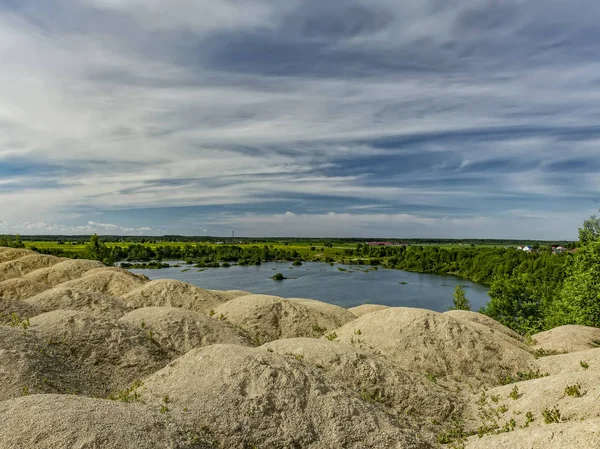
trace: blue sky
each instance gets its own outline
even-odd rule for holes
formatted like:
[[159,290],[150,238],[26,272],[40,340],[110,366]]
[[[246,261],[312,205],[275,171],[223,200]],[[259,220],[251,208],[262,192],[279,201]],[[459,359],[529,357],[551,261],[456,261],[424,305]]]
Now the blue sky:
[[335,236],[576,239],[578,226],[600,206],[600,3],[590,0],[348,0],[333,2],[306,0],[4,0],[0,10],[0,233],[49,234],[71,233],[227,235],[266,236]]

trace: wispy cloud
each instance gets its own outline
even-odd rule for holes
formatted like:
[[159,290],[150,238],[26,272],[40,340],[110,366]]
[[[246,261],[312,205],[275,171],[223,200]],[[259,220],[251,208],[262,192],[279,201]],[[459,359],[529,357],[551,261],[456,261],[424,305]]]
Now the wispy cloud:
[[[334,6],[323,1],[137,0],[58,0],[50,2],[25,0],[0,4],[0,97],[0,208],[4,219],[28,233],[27,223],[61,223],[72,232],[102,231],[156,233],[228,232],[233,223],[254,234],[275,234],[287,210],[311,229],[342,235],[419,235],[427,225],[431,234],[494,237],[500,232],[516,237],[543,234],[549,238],[575,238],[577,224],[598,207],[600,188],[598,156],[600,96],[597,92],[600,5],[590,0],[535,0],[499,3],[491,0],[349,1]],[[533,220],[553,213],[565,214],[558,220]],[[40,225],[35,232],[62,231],[54,228]],[[97,214],[121,226],[98,222]],[[225,212],[233,221],[217,224]]]

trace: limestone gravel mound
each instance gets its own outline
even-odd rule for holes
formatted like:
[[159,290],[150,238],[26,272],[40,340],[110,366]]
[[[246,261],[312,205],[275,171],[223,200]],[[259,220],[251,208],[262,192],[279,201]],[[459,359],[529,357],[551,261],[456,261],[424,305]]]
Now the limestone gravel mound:
[[48,289],[48,285],[25,278],[14,278],[0,282],[0,298],[11,299],[25,299],[33,296]]
[[0,325],[8,324],[14,321],[14,315],[20,319],[28,319],[43,312],[36,306],[20,300],[8,299],[4,299],[0,297]]
[[600,418],[590,420],[547,425],[541,428],[530,428],[522,429],[512,432],[486,436],[482,438],[474,437],[469,438],[464,447],[468,449],[557,449],[594,449],[600,447]]
[[[550,422],[578,421],[591,419],[600,417],[600,404],[598,400],[600,389],[597,372],[583,371],[576,373],[566,373],[529,380],[490,389],[471,401],[470,412],[464,416],[475,419],[476,427],[483,425],[497,424],[501,429],[512,418],[518,427],[536,427],[548,425],[546,413],[552,418]],[[481,416],[486,416],[485,423],[479,420]]]
[[73,370],[70,374],[69,385],[70,389],[84,395],[103,397],[125,389],[134,382],[166,366],[175,354],[160,346],[145,329],[114,321],[84,312],[58,310],[37,316],[31,319],[31,329],[44,341],[50,342],[68,350],[69,356],[67,361],[73,365]]
[[154,339],[160,344],[182,355],[194,348],[220,343],[234,344],[252,346],[252,341],[247,334],[225,321],[218,321],[207,316],[186,309],[171,307],[145,307],[133,311],[122,317],[120,321],[135,326],[140,327],[152,332]]
[[541,349],[559,352],[570,352],[583,351],[591,348],[600,346],[600,329],[598,328],[575,325],[565,325],[533,335],[532,337],[535,343],[533,347],[537,349]]
[[29,255],[33,255],[38,254],[31,250],[20,248],[0,247],[0,263],[9,261],[23,257]]
[[289,448],[327,449],[332,448],[430,448],[427,444],[420,441],[413,431],[401,426],[400,420],[390,417],[381,404],[367,402],[336,382],[325,379],[317,368],[289,357],[284,357],[261,349],[230,345],[214,345],[192,350],[172,363],[164,369],[145,379],[144,384],[138,391],[142,400],[156,407],[167,404],[169,409],[182,416],[186,424],[194,428],[208,428],[207,432],[223,447],[232,448],[263,447],[272,449]]
[[511,329],[488,316],[477,312],[462,310],[451,310],[444,313],[457,319],[474,322],[488,327],[494,330],[502,333],[521,342],[523,340],[522,336]]
[[66,288],[72,288],[109,295],[111,296],[122,297],[127,293],[143,285],[147,281],[124,270],[118,271],[112,270],[108,268],[92,269],[86,273],[82,277],[57,285]]
[[56,264],[65,259],[63,259],[53,256],[47,255],[35,254],[26,255],[17,259],[7,261],[0,264],[0,281],[20,277],[38,269],[48,267]]
[[539,358],[536,363],[542,373],[548,373],[551,375],[571,372],[592,371],[600,371],[600,348],[596,348],[585,351],[581,351]]
[[340,341],[382,355],[407,370],[432,376],[465,382],[495,384],[510,374],[531,369],[535,360],[533,354],[506,341],[507,337],[484,326],[456,319],[444,314],[422,309],[395,307],[367,314],[332,332],[330,338],[334,336]]
[[60,262],[50,267],[38,269],[24,276],[27,279],[49,285],[50,286],[54,286],[67,281],[81,277],[85,273],[93,269],[105,267],[104,265],[97,261],[81,259],[73,259]]
[[354,319],[353,315],[343,308],[310,300],[295,300],[266,295],[248,295],[228,301],[215,309],[215,317],[223,318],[247,331],[252,338],[263,343],[283,338],[306,337],[319,337],[329,330],[336,328]]
[[385,359],[348,345],[331,341],[308,338],[295,338],[273,341],[260,347],[281,355],[288,355],[323,369],[323,375],[330,377],[368,398],[384,403],[399,413],[442,422],[457,414],[462,408],[456,395],[420,375],[412,374],[398,368]]
[[123,299],[133,308],[138,308],[154,306],[163,307],[180,307],[200,313],[207,314],[218,306],[223,303],[223,300],[214,294],[197,286],[182,281],[167,279],[162,279],[149,282],[123,295]]
[[71,288],[63,286],[59,286],[54,288],[46,290],[41,293],[23,301],[25,303],[40,310],[40,313],[49,312],[57,310],[70,310],[81,311],[116,319],[124,315],[131,310],[122,299],[112,296],[76,288]]
[[0,403],[0,449],[18,449],[25,448],[48,449],[90,449],[94,448],[113,449],[206,449],[214,447],[201,438],[192,439],[175,421],[155,410],[151,410],[141,404],[112,401],[68,395],[53,395],[49,394],[28,396]]
[[355,315],[350,312],[346,309],[336,305],[312,299],[298,298],[288,298],[288,300],[304,305],[310,309],[328,316],[334,321],[339,323],[339,327],[346,323],[355,319]]
[[[19,326],[14,327],[8,326],[0,326],[0,401],[18,397],[32,393],[55,392],[65,392],[69,383],[65,378],[72,368],[64,363],[65,355],[63,348],[59,347],[48,347],[47,343],[32,331]],[[0,437],[0,448],[2,439]]]
[[224,302],[229,301],[238,297],[251,295],[252,293],[240,290],[225,290],[227,291],[219,290],[206,290],[209,292],[214,294],[218,297]]
[[355,315],[357,318],[365,314],[372,312],[389,308],[389,306],[374,304],[362,304],[362,305],[354,307],[348,309],[348,311]]

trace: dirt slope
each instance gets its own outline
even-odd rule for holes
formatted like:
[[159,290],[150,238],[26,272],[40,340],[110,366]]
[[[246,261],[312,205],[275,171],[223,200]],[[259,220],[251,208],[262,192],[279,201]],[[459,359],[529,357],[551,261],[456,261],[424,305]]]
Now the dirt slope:
[[131,310],[122,299],[116,297],[90,291],[83,290],[76,288],[71,288],[60,285],[61,286],[46,290],[41,293],[23,301],[25,303],[37,308],[42,312],[48,312],[56,310],[70,310],[81,311],[112,318],[119,318]]
[[163,307],[180,307],[200,313],[207,314],[225,301],[216,295],[208,291],[188,283],[175,280],[166,279],[164,280],[157,280],[149,282],[123,295],[123,299],[133,308],[137,308],[154,306]]
[[331,305],[323,305],[319,301],[305,300],[291,300],[269,295],[248,295],[231,300],[216,308],[214,317],[223,318],[247,331],[253,339],[262,343],[283,338],[306,337],[319,337],[326,332],[352,320],[355,317],[343,308]]
[[11,299],[25,299],[35,295],[51,287],[42,283],[37,282],[21,277],[17,277],[0,282],[0,298]]
[[37,282],[51,286],[55,286],[61,283],[69,281],[80,277],[85,273],[93,269],[105,267],[101,262],[82,259],[76,259],[74,260],[65,260],[49,267],[36,270],[25,275],[24,278]]
[[399,421],[388,415],[382,404],[365,402],[357,395],[335,382],[324,379],[317,368],[288,357],[284,357],[264,350],[233,345],[214,345],[192,350],[146,380],[139,390],[142,399],[155,407],[163,405],[181,415],[187,424],[196,428],[206,428],[222,447],[233,448],[257,447],[279,449],[294,447],[311,449],[346,448],[424,448],[431,446],[420,442],[414,431],[403,428]]
[[365,304],[355,307],[349,308],[348,311],[355,315],[357,317],[359,317],[365,314],[376,311],[385,309],[390,307],[384,305],[370,304]]
[[35,252],[34,254],[26,255],[17,259],[7,261],[0,264],[0,282],[9,279],[20,277],[38,269],[48,267],[56,264],[61,261],[66,260],[54,256],[37,254]]
[[32,395],[0,403],[0,449],[156,449],[207,449],[213,447],[200,436],[195,441],[173,420],[156,410],[152,410],[139,403],[133,404],[67,395]]
[[445,314],[457,319],[473,322],[489,327],[489,328],[502,333],[521,342],[523,339],[519,334],[491,318],[483,314],[477,312],[461,310],[452,310],[445,312]]
[[424,376],[406,372],[385,359],[348,345],[331,341],[308,338],[294,338],[274,341],[261,346],[262,349],[295,358],[321,368],[324,376],[332,378],[362,395],[366,398],[386,404],[400,414],[420,417],[430,421],[435,420],[441,423],[460,410],[461,406],[457,397],[449,391],[433,383]]
[[247,334],[225,321],[216,320],[209,317],[186,309],[171,307],[145,307],[133,311],[122,317],[120,321],[134,326],[143,328],[153,333],[153,338],[162,346],[170,349],[182,355],[194,348],[220,343],[224,343],[251,346],[252,342]]
[[37,316],[31,319],[31,331],[35,332],[42,341],[67,350],[69,355],[65,363],[69,363],[74,367],[69,374],[69,384],[64,386],[62,390],[69,388],[83,395],[105,397],[110,394],[123,390],[134,382],[162,368],[176,355],[160,346],[145,329],[124,323],[117,322],[85,312],[58,310]]
[[406,370],[462,382],[497,384],[501,378],[508,374],[531,369],[535,360],[532,354],[506,341],[507,337],[484,326],[455,319],[448,315],[422,309],[406,308],[390,308],[367,314],[334,331],[337,340],[384,356]]
[[533,335],[532,337],[535,342],[533,347],[536,348],[561,352],[574,352],[587,350],[591,348],[600,346],[600,329],[590,327],[574,325],[566,325]]
[[147,281],[140,277],[121,269],[101,268],[97,268],[86,272],[82,277],[59,284],[58,285],[65,288],[73,288],[81,290],[105,294],[111,296],[122,297],[129,292],[145,284]]

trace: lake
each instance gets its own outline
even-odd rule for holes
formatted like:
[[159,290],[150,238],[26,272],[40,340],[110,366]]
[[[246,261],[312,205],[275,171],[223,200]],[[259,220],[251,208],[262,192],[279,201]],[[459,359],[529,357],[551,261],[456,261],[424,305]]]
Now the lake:
[[[345,307],[352,307],[367,303],[424,308],[441,312],[446,311],[452,304],[453,291],[457,284],[462,285],[474,311],[477,310],[488,301],[488,287],[450,276],[414,273],[399,270],[381,269],[365,272],[370,266],[349,266],[338,264],[331,266],[325,263],[303,262],[302,266],[292,267],[291,263],[264,263],[259,266],[232,266],[228,268],[211,268],[198,272],[198,268],[180,262],[181,268],[149,269],[131,269],[132,272],[145,274],[151,279],[175,279],[191,283],[205,289],[226,290],[243,290],[258,294],[265,294],[286,297],[297,297],[315,299]],[[278,271],[291,280],[275,281],[270,278]]]

